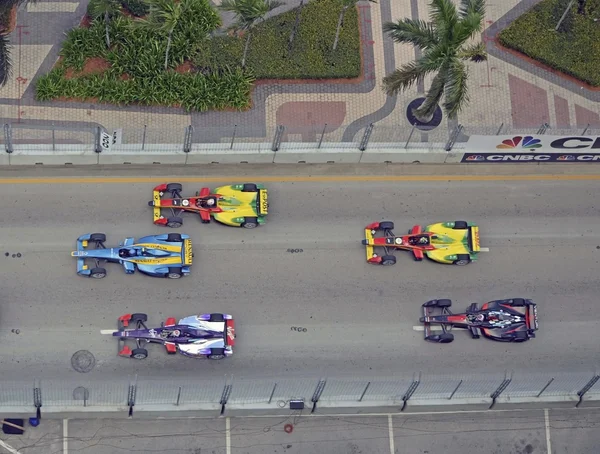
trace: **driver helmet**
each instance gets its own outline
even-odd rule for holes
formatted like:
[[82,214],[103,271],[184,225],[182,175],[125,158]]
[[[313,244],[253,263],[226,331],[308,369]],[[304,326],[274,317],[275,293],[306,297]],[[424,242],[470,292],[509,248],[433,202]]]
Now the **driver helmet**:
[[127,251],[128,250],[123,249],[119,250],[119,255],[122,259],[123,258],[127,257]]
[[210,198],[206,201],[207,205],[211,206],[215,204],[215,200],[214,198]]
[[137,255],[136,252],[137,251],[133,248],[132,248],[127,251],[129,255],[129,256],[133,256]]
[[177,329],[175,331],[174,329],[172,333],[174,337],[179,337],[181,335],[181,331]]
[[478,314],[476,318],[477,318],[478,321],[483,321],[485,318],[486,317],[482,314]]

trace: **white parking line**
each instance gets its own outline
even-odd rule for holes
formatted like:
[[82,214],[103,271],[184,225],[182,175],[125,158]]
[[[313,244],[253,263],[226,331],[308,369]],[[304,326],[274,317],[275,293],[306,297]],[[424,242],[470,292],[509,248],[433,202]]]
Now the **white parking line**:
[[118,331],[115,329],[110,329],[106,330],[100,330],[100,334],[105,335],[111,335],[112,333]]
[[388,415],[388,424],[389,440],[390,452],[391,454],[395,454],[394,438],[393,423],[392,415]]
[[12,454],[21,454],[20,451],[5,443],[4,441],[0,440],[0,447],[4,448],[7,451]]
[[226,437],[226,454],[231,454],[231,442],[230,423],[230,418],[226,416],[226,429],[225,433]]
[[490,250],[489,248],[485,247],[481,247],[479,251],[482,252],[489,252]]
[[[422,325],[418,325],[420,326],[414,326],[411,328],[415,331],[424,331],[424,326]],[[439,326],[430,326],[430,330],[433,331],[442,331],[442,328]]]
[[551,443],[550,432],[549,413],[549,409],[544,409],[545,423],[546,438],[547,446],[547,453],[550,454],[552,453]]
[[68,419],[63,419],[63,454],[68,454]]

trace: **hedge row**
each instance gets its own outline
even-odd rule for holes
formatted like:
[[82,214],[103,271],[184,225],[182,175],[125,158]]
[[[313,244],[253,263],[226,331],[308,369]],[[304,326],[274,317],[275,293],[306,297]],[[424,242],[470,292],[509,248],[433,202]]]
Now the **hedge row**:
[[56,68],[39,79],[36,89],[37,100],[45,101],[63,98],[81,100],[95,100],[99,102],[120,105],[138,104],[143,105],[156,105],[182,107],[188,111],[222,110],[230,108],[242,110],[250,107],[250,95],[254,79],[238,69],[218,74],[182,74],[174,72],[168,72],[149,78],[132,78],[125,81],[114,71],[75,78],[65,78],[65,68]]
[[[288,48],[290,35],[296,21],[296,9],[287,12],[271,18],[257,25],[253,30],[246,65],[258,79],[302,79],[353,78],[359,76],[361,67],[360,40],[357,8],[349,8],[346,12],[338,46],[336,51],[332,51],[339,15],[342,8],[340,0],[313,0],[301,9],[300,22],[290,52]],[[201,47],[193,63],[198,67],[215,69],[240,66],[246,37],[219,36],[211,39],[206,47]]]
[[566,7],[565,2],[560,0],[544,0],[519,18],[499,34],[499,41],[504,46],[518,51],[553,68],[576,78],[593,86],[600,86],[600,27],[593,21],[595,14],[577,15],[577,1],[573,6],[558,32],[554,31]]

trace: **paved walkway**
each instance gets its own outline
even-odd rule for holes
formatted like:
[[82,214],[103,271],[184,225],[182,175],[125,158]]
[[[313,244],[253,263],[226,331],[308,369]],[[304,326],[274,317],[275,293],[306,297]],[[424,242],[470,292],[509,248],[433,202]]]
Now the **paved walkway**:
[[[88,126],[101,125],[108,129],[125,128],[124,141],[140,142],[147,124],[146,143],[182,143],[185,126],[194,125],[194,142],[229,142],[235,133],[236,141],[255,142],[270,141],[276,125],[286,125],[286,140],[314,142],[324,133],[325,142],[357,142],[367,124],[376,123],[371,142],[402,142],[408,138],[411,127],[406,117],[407,104],[423,94],[430,81],[396,98],[387,97],[381,89],[382,76],[418,55],[412,47],[394,44],[382,34],[382,23],[405,17],[428,19],[427,0],[380,0],[377,4],[364,1],[358,3],[364,59],[364,78],[358,83],[257,84],[253,94],[253,108],[246,112],[213,112],[188,114],[180,109],[127,107],[81,103],[52,102],[44,103],[35,101],[32,80],[48,71],[56,61],[65,30],[77,25],[85,13],[87,3],[81,2],[41,2],[19,12],[17,30],[12,34],[14,71],[12,80],[0,92],[0,116],[4,122],[47,123]],[[470,67],[470,107],[458,118],[468,134],[495,133],[504,124],[504,130],[524,128],[535,131],[544,123],[564,129],[589,126],[600,129],[600,91],[591,91],[573,81],[536,66],[498,48],[494,41],[495,33],[539,0],[506,0],[489,4],[484,38],[491,54],[489,61]],[[414,134],[413,141],[444,142],[450,125],[443,121],[439,128],[427,134]],[[289,0],[277,12],[294,6],[301,0]],[[25,137],[29,132],[19,131]]]

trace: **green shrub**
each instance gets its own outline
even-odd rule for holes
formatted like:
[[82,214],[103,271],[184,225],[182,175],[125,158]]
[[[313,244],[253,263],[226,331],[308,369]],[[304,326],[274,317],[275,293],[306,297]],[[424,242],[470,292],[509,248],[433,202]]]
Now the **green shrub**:
[[[259,79],[310,79],[333,78],[353,78],[359,76],[361,64],[360,53],[360,38],[358,28],[358,13],[356,8],[350,8],[346,13],[337,50],[332,51],[341,6],[339,0],[313,0],[302,9],[300,23],[293,44],[291,53],[288,49],[289,38],[296,20],[296,9],[266,20],[253,28],[251,41],[246,65]],[[209,46],[199,49],[194,59],[195,65],[201,68],[220,69],[224,67],[235,67],[240,66],[246,37],[216,36],[209,41]]]
[[150,8],[146,2],[142,0],[121,0],[121,5],[128,11],[133,15],[137,17],[142,17],[146,16],[149,12]]
[[518,51],[557,70],[574,77],[593,86],[600,86],[600,27],[593,21],[594,15],[579,15],[575,4],[560,28],[558,32],[554,31],[564,11],[565,5],[561,0],[544,0],[519,18],[499,34],[499,41],[504,46]]
[[63,59],[63,64],[67,67],[80,71],[88,58],[97,57],[105,57],[107,51],[105,39],[105,27],[103,22],[99,20],[94,20],[89,28],[75,28],[67,32],[67,37],[59,54]]

